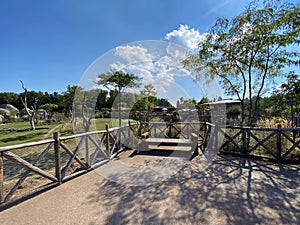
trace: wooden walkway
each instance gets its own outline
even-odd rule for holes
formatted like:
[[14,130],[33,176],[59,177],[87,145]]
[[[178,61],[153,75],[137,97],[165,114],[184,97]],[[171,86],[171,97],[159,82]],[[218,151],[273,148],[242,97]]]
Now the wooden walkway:
[[160,150],[184,151],[187,151],[192,153],[196,155],[198,154],[198,137],[196,134],[192,133],[190,139],[167,138],[158,138],[148,137],[148,135],[145,135],[146,137],[142,139],[141,145],[138,149],[138,151]]
[[134,173],[141,167],[147,168],[152,163],[162,159],[145,155],[139,155],[131,156],[131,152],[124,152],[116,159],[105,165],[107,170],[113,171],[115,161],[124,164],[133,164],[132,168],[125,173],[120,172],[119,180],[106,179],[96,170],[83,175],[0,213],[0,224],[11,225],[31,225],[35,224],[54,225],[78,225],[127,224],[216,224],[224,225],[231,224],[266,224],[270,225],[287,224],[295,225],[300,223],[300,170],[299,166],[269,164],[270,163],[228,158],[218,156],[207,170],[200,170],[201,157],[195,158],[167,179],[150,185],[137,186],[124,184],[123,181],[130,179],[135,180],[142,179]]

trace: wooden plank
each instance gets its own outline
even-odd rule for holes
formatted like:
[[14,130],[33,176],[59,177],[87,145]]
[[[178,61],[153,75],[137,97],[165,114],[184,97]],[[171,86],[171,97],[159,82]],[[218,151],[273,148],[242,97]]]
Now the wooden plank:
[[106,130],[102,130],[98,131],[94,131],[83,133],[73,135],[64,137],[60,137],[60,140],[63,141],[76,138],[82,137],[84,136],[97,134],[106,133]]
[[[20,178],[6,196],[4,200],[4,202],[7,202],[13,195],[17,190],[19,187],[25,180],[30,173],[30,172],[31,171],[27,170],[21,174]],[[38,164],[43,157],[47,154],[52,147],[53,145],[53,143],[50,143],[45,149],[36,159],[33,164],[34,165]]]
[[[163,149],[167,149],[174,150],[174,148],[179,150],[180,147],[189,147],[189,151],[190,150],[192,149],[193,151],[198,149],[198,135],[197,135],[194,133],[191,134],[191,139],[185,139],[165,138],[154,138],[142,139],[142,141],[139,151],[147,151],[152,149],[156,149],[158,150]],[[150,145],[155,146],[151,148]]]
[[4,196],[4,189],[3,191],[4,184],[3,186],[4,182],[4,169],[3,156],[1,152],[0,154],[0,206],[3,202]]
[[[107,158],[111,157],[108,155],[108,152],[104,151],[101,147],[96,141],[93,136],[89,136],[89,138],[93,143],[96,147],[96,149],[94,153],[95,158],[94,156],[91,160],[91,165],[92,165],[95,159],[98,152],[100,152]],[[104,136],[103,136],[100,142],[100,144],[103,138],[104,140]]]
[[7,159],[18,164],[24,168],[29,170],[42,176],[53,181],[57,182],[58,180],[57,178],[50,174],[37,167],[33,165],[16,155],[10,152],[2,152],[3,156]]
[[75,149],[71,157],[65,166],[62,170],[62,180],[65,176],[67,171],[71,165],[79,150],[83,141],[86,138],[82,137]]
[[193,142],[191,139],[181,139],[165,138],[147,138],[149,139],[145,139],[145,143],[148,144],[185,144],[189,145],[194,143]]
[[63,183],[62,182],[61,165],[60,148],[60,141],[59,134],[60,133],[56,132],[53,134],[54,144],[54,149],[55,165],[55,174],[59,184]]
[[153,146],[152,149],[150,144],[149,149],[160,150],[176,151],[178,151],[191,152],[193,149],[193,147],[189,146],[164,146],[166,145]]
[[220,133],[225,135],[223,136],[228,139],[226,140],[228,141],[226,141],[221,145],[220,149],[223,149],[224,148],[231,143],[238,149],[240,148],[239,145],[233,140],[240,136],[241,133],[242,135],[242,130],[238,131],[236,134],[231,137],[231,136],[221,129],[220,128]]
[[90,140],[94,143],[96,147],[95,151],[91,154],[91,166],[93,165],[96,159],[98,152],[100,152],[101,150],[101,152],[106,158],[110,158],[111,157],[107,154],[109,154],[105,149],[103,150],[101,146],[102,146],[105,139],[105,136],[107,135],[103,135],[100,141],[100,144],[97,143],[93,136],[90,136]]
[[250,136],[255,140],[257,141],[257,144],[250,149],[248,153],[250,153],[260,146],[264,147],[265,149],[266,150],[272,155],[276,158],[276,154],[275,156],[273,153],[264,143],[277,134],[275,133],[277,132],[273,132],[263,139],[261,140],[257,137],[251,132],[250,131]]
[[15,145],[10,146],[0,147],[0,152],[9,151],[17,149],[29,147],[41,145],[46,144],[52,143],[55,141],[52,139],[47,139],[49,140],[44,140],[35,142],[27,143]]
[[[72,157],[73,157],[73,153],[64,143],[60,143],[60,146]],[[86,164],[82,162],[82,161],[79,157],[75,155],[74,158],[82,167],[86,169],[88,168]]]
[[51,189],[52,188],[57,186],[57,182],[52,182],[47,184],[46,184],[42,186],[38,187],[23,194],[22,194],[10,199],[8,202],[4,202],[1,206],[0,204],[0,213],[2,209],[5,209],[14,205],[14,203],[19,203],[17,202],[23,201],[35,195]]

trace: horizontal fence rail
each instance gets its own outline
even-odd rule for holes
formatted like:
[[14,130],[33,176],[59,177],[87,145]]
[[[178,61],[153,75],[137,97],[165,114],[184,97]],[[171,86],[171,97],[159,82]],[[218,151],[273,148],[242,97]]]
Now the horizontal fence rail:
[[237,155],[246,156],[269,159],[275,161],[284,163],[287,162],[296,163],[300,163],[300,128],[282,128],[279,124],[277,128],[262,128],[250,127],[228,126],[219,126],[218,131],[224,138],[223,142],[220,148],[220,153],[231,153]]
[[[206,122],[177,122],[169,123],[165,122],[137,123],[129,123],[125,126],[109,129],[107,125],[105,130],[95,131],[77,134],[65,137],[60,137],[58,133],[54,133],[53,138],[46,140],[36,142],[4,147],[0,147],[0,209],[12,203],[50,188],[61,184],[74,177],[87,172],[108,162],[124,149],[139,145],[141,134],[148,132],[152,137],[175,138],[189,139],[193,133],[198,135],[198,149],[203,152],[208,152],[216,149],[222,154],[230,154],[271,159],[278,162],[300,162],[300,128],[283,128],[279,126],[276,128],[260,128],[233,126],[221,126]],[[38,184],[33,189],[22,191],[26,185],[27,180],[33,181]]]
[[[53,139],[11,146],[0,147],[0,209],[4,208],[13,203],[40,192],[61,184],[66,181],[74,177],[87,172],[104,164],[115,157],[118,153],[122,151],[132,142],[131,138],[137,133],[138,124],[129,122],[128,125],[115,128],[107,128],[103,130],[77,134],[65,137],[60,137],[58,132],[53,134]],[[27,180],[34,181],[40,184],[35,188],[24,191],[19,191],[25,188]]]

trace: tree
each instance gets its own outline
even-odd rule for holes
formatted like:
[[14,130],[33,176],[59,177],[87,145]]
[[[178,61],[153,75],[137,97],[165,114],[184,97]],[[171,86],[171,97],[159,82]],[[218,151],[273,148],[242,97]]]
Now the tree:
[[259,9],[259,2],[255,1],[250,4],[243,13],[230,21],[225,18],[219,18],[206,36],[205,40],[199,44],[199,54],[190,54],[183,62],[186,67],[193,72],[197,72],[197,79],[213,79],[217,77],[221,82],[226,94],[232,95],[236,95],[241,102],[242,106],[242,124],[245,120],[245,99],[249,98],[249,111],[248,122],[252,126],[259,104],[259,99],[264,92],[268,84],[272,84],[274,78],[280,76],[284,67],[291,65],[299,65],[299,61],[300,54],[291,46],[300,44],[299,36],[300,30],[300,8],[291,3],[283,3],[276,1],[265,1],[263,7]]
[[71,117],[72,117],[72,122],[75,118],[77,116],[73,114],[72,111],[77,111],[72,107],[75,106],[76,108],[76,103],[74,106],[74,98],[77,91],[78,93],[83,90],[83,88],[76,85],[70,86],[72,85],[68,85],[67,87],[67,91],[63,92],[62,93],[63,97],[62,98],[62,102],[66,111],[66,116]]
[[120,113],[121,107],[121,94],[124,89],[128,87],[138,87],[139,85],[138,81],[140,80],[138,77],[132,74],[129,74],[122,71],[114,71],[110,72],[104,73],[98,76],[98,84],[104,86],[108,88],[113,88],[117,90],[118,92],[118,102],[117,102],[119,114],[119,126],[121,126],[121,117]]
[[294,106],[296,106],[296,110],[297,110],[298,102],[298,100],[300,96],[300,81],[297,74],[293,71],[290,71],[287,76],[286,78],[286,82],[282,84],[281,84],[280,88],[278,92],[283,94],[285,95],[287,100],[286,103],[288,105],[291,107],[291,117],[293,123],[294,111]]
[[169,99],[163,98],[157,98],[155,101],[155,105],[158,106],[165,106],[168,107],[173,105],[167,100]]
[[157,93],[156,92],[154,86],[151,84],[147,84],[149,85],[145,85],[143,90],[140,91],[140,95],[142,99],[143,104],[143,108],[146,110],[148,110],[152,107],[154,106],[154,101],[155,103]]
[[38,106],[37,108],[38,100],[36,97],[33,101],[33,104],[31,106],[31,110],[28,106],[27,97],[27,89],[22,81],[20,80],[22,87],[22,88],[24,91],[24,97],[21,97],[21,101],[28,116],[30,124],[32,130],[35,130],[35,126],[37,114]]
[[48,115],[46,116],[49,118],[51,118],[53,114],[53,111],[58,108],[58,105],[57,104],[47,103],[45,104],[40,106],[40,108],[46,110]]
[[97,99],[96,108],[100,111],[101,109],[106,107],[106,104],[108,92],[107,90],[98,90],[99,93]]
[[14,93],[10,92],[2,92],[4,93],[0,93],[0,105],[6,104],[10,104],[14,106],[19,109],[21,109],[22,105],[22,103],[21,103],[19,94]]

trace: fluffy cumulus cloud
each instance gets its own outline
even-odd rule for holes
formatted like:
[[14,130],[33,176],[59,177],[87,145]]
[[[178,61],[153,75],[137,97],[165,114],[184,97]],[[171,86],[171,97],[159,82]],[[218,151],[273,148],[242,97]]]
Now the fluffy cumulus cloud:
[[180,25],[179,29],[176,29],[170,32],[165,35],[165,40],[166,40],[182,45],[187,48],[191,50],[193,50],[197,49],[199,43],[205,40],[206,38],[206,34],[199,34],[201,33],[197,30],[193,28],[191,28],[187,25]]
[[[198,35],[183,35],[187,38],[186,43],[188,43],[189,49],[182,47],[183,43],[180,45],[173,43],[172,38],[176,36],[174,31],[173,35],[167,35],[170,39],[171,42],[158,41],[142,42],[134,43],[117,47],[114,51],[112,56],[114,60],[109,65],[111,70],[120,70],[137,75],[141,78],[141,82],[143,85],[152,84],[157,92],[158,96],[163,96],[170,95],[172,88],[177,90],[175,80],[176,77],[183,76],[188,76],[188,71],[183,66],[182,61],[186,56],[186,55],[191,49],[196,47],[200,40],[200,38],[194,38]],[[190,29],[194,32],[199,33],[193,29]],[[191,36],[194,40],[190,40]],[[181,30],[185,28],[182,26]]]
[[139,45],[125,45],[127,46],[122,46],[116,47],[116,54],[129,63],[134,64],[134,63],[145,62],[150,62],[153,60],[153,56],[147,51],[149,50]]

